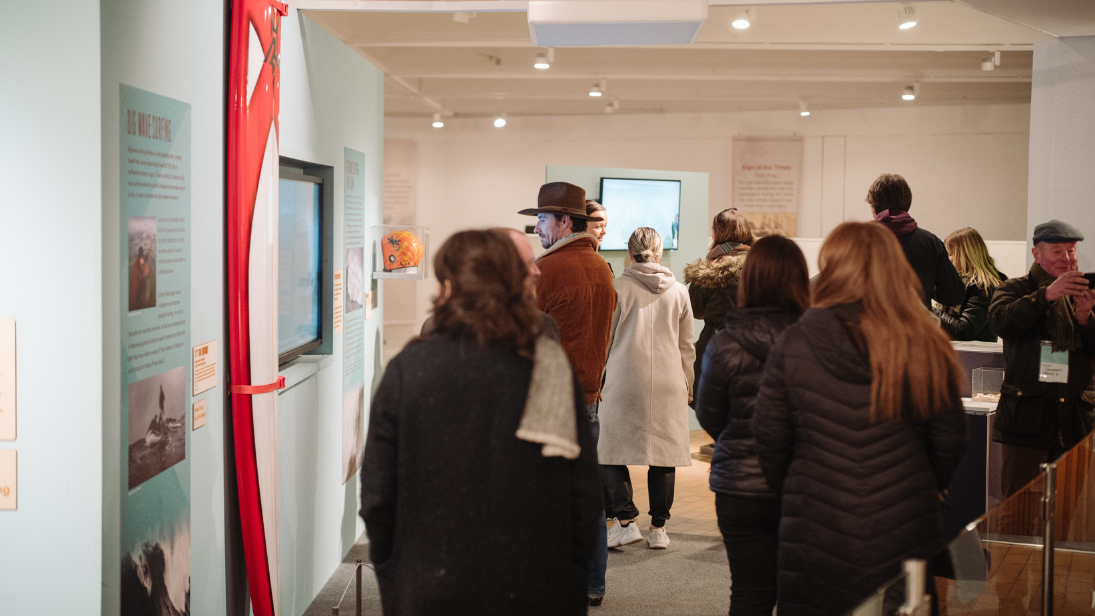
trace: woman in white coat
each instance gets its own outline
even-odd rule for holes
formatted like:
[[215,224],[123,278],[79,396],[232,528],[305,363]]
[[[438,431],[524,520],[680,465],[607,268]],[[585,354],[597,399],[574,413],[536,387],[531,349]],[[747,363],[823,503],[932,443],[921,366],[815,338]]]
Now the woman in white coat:
[[633,501],[633,489],[627,465],[649,465],[647,479],[652,525],[647,539],[650,548],[665,549],[670,543],[663,524],[669,519],[674,493],[675,467],[691,466],[688,425],[688,404],[692,397],[695,358],[693,317],[686,287],[676,281],[671,271],[659,263],[662,253],[662,240],[654,229],[642,227],[632,233],[627,250],[633,262],[614,283],[619,299],[613,318],[605,381],[599,413],[601,429],[598,452],[616,523],[608,533],[608,546],[615,547],[642,541],[641,533],[633,521],[640,514]]

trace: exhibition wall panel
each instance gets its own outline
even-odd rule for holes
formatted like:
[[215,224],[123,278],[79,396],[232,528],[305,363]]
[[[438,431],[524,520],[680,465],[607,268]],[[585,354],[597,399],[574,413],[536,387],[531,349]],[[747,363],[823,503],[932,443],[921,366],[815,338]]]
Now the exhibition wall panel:
[[[355,342],[347,338],[355,332],[348,321],[341,334],[336,334],[331,355],[319,361],[314,374],[279,396],[279,501],[281,600],[281,616],[297,616],[303,613],[365,528],[358,515],[360,481],[357,472],[344,482],[343,446],[344,428],[344,369],[357,374],[344,360],[344,349],[352,342],[363,347],[365,422],[368,418],[368,405],[379,378],[380,365],[376,353],[382,338],[383,314],[379,307],[366,315]],[[365,154],[359,177],[364,180],[363,224],[368,241],[370,226],[381,224],[383,149],[383,74],[361,56],[293,8],[283,20],[282,45],[281,153],[285,156],[334,168],[334,262],[323,267],[345,268],[344,217],[347,188],[345,182],[346,148]],[[369,292],[370,264],[366,257],[364,288]]]
[[[227,375],[224,315],[225,3],[201,0],[179,13],[178,6],[164,1],[108,0],[102,4],[102,111],[96,104],[94,128],[104,131],[100,153],[97,131],[95,159],[106,158],[101,174],[96,166],[96,197],[101,177],[102,208],[96,199],[96,224],[83,224],[81,231],[102,228],[102,262],[109,267],[102,279],[103,373],[95,385],[104,387],[102,419],[103,450],[91,441],[106,470],[102,502],[102,550],[95,549],[94,591],[101,589],[102,614],[119,614],[119,576],[120,500],[127,490],[117,472],[125,454],[119,428],[121,399],[119,299],[122,282],[116,272],[120,254],[119,105],[119,90],[125,84],[190,104],[192,147],[190,250],[191,281],[190,344],[218,340],[219,385],[201,396],[206,400],[206,424],[190,433],[190,599],[192,613],[215,615],[248,611],[248,606],[239,603],[242,561],[226,564],[226,550],[232,552],[232,502],[226,495],[226,445],[224,392]],[[364,528],[357,516],[358,478],[342,481],[342,334],[337,334],[331,356],[303,358],[285,373],[291,386],[279,399],[279,556],[281,615],[301,615]],[[334,260],[323,268],[342,268],[343,154],[346,147],[365,153],[365,225],[380,224],[383,124],[382,73],[294,9],[281,22],[281,155],[334,168]],[[381,335],[379,310],[364,325],[365,387],[375,387],[374,350]],[[80,534],[100,540],[99,499],[95,499],[95,532]],[[76,246],[80,254],[99,254],[97,231],[95,252]],[[99,284],[99,275],[78,277]],[[71,508],[64,524],[72,526]],[[100,101],[98,81],[93,100]]]
[[[0,479],[0,613],[7,614],[61,613],[85,614],[97,611],[101,595],[102,450],[100,408],[102,401],[102,324],[101,203],[99,2],[60,0],[45,10],[37,3],[6,3],[0,25],[0,108],[4,123],[0,151],[0,318],[15,320],[17,349],[0,343],[0,354],[16,358],[17,392],[0,385],[0,413],[17,413],[14,440],[0,440],[4,460],[16,452],[17,486]],[[5,509],[14,495],[16,510]]]
[[[120,613],[120,546],[127,522],[120,506],[129,489],[117,472],[127,464],[128,445],[122,441],[122,370],[120,318],[128,307],[120,305],[121,286],[128,283],[116,274],[123,244],[118,223],[123,202],[120,139],[120,88],[124,85],[187,103],[190,107],[190,202],[189,237],[190,293],[188,346],[218,340],[216,363],[219,371],[217,386],[194,399],[205,399],[205,425],[193,431],[188,420],[190,494],[190,601],[192,613],[225,614],[227,595],[225,559],[225,475],[224,392],[227,375],[224,329],[224,160],[225,58],[224,3],[213,0],[197,0],[181,12],[177,4],[161,0],[104,0],[101,4],[102,26],[102,127],[103,265],[104,390],[102,418],[104,484],[103,511],[103,582],[102,614]],[[190,417],[192,409],[188,403],[184,412]]]
[[[705,214],[707,219],[731,204],[732,141],[737,136],[803,136],[803,168],[797,236],[822,237],[843,220],[867,219],[870,210],[863,200],[871,180],[883,171],[902,173],[909,179],[914,195],[913,215],[928,229],[940,236],[969,225],[981,229],[988,240],[1022,240],[1025,234],[1029,105],[916,106],[816,111],[806,119],[788,111],[697,114],[658,114],[549,117],[510,117],[505,129],[492,129],[489,118],[447,118],[444,129],[433,129],[425,119],[387,118],[387,137],[417,141],[418,154],[417,206],[419,223],[434,226],[433,241],[443,242],[450,230],[495,225],[522,227],[530,220],[515,213],[535,200],[545,165],[657,169],[709,173],[710,197]],[[428,312],[432,283],[421,283],[418,290],[418,323]]]

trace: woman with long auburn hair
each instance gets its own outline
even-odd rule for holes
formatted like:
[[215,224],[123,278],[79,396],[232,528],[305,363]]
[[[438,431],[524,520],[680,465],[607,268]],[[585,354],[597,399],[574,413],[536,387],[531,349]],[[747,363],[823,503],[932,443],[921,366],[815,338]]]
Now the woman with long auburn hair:
[[918,297],[918,280],[891,231],[876,223],[843,223],[824,242],[818,259],[821,271],[813,287],[811,307],[770,352],[760,384],[752,422],[757,454],[769,486],[783,497],[779,535],[779,614],[842,614],[899,573],[904,559],[928,558],[944,545],[941,499],[967,446],[966,421],[959,395],[960,368],[951,344]]
[[434,325],[427,335],[413,341],[389,363],[373,400],[361,474],[361,515],[366,524],[385,616],[461,614],[586,614],[590,563],[602,525],[601,481],[583,394],[562,346],[539,333],[542,322],[526,279],[528,270],[512,240],[504,232],[489,230],[454,233],[439,249],[433,261],[439,287],[434,302]]
[[940,319],[942,328],[953,340],[964,341],[972,340],[994,342],[998,339],[989,326],[988,309],[993,293],[1007,277],[998,270],[981,235],[973,227],[966,227],[955,231],[946,237],[944,244],[950,259],[966,286],[966,293],[962,304],[955,306],[937,306],[932,310]]
[[756,240],[746,257],[738,290],[738,306],[728,311],[724,327],[710,342],[703,358],[705,364],[698,387],[695,411],[700,424],[716,441],[710,469],[710,489],[714,492],[718,524],[727,553],[733,585],[729,616],[770,616],[776,603],[778,531],[780,520],[780,497],[767,485],[756,454],[750,423],[754,411],[759,379],[771,348],[782,333],[797,321],[809,303],[808,267],[803,254],[794,241],[782,236],[769,236]]

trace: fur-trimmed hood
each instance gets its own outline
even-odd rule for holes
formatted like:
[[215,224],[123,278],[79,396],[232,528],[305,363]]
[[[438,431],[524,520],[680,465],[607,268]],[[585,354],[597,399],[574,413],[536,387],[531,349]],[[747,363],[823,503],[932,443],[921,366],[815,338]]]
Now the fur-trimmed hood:
[[743,251],[739,254],[731,255],[712,261],[705,259],[701,259],[686,266],[684,271],[686,283],[710,289],[721,289],[737,283],[740,277],[741,272],[747,253]]

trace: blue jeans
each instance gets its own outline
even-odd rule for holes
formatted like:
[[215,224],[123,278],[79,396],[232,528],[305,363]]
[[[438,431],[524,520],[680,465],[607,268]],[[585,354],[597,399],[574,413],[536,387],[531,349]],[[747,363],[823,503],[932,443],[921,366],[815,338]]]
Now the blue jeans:
[[[608,556],[607,543],[607,523],[603,505],[600,509],[600,519],[598,537],[598,545],[590,562],[589,571],[588,597],[604,597],[606,584],[605,580]],[[596,401],[586,406],[590,419],[594,445],[596,446],[599,438],[599,421],[598,414],[599,402]]]

